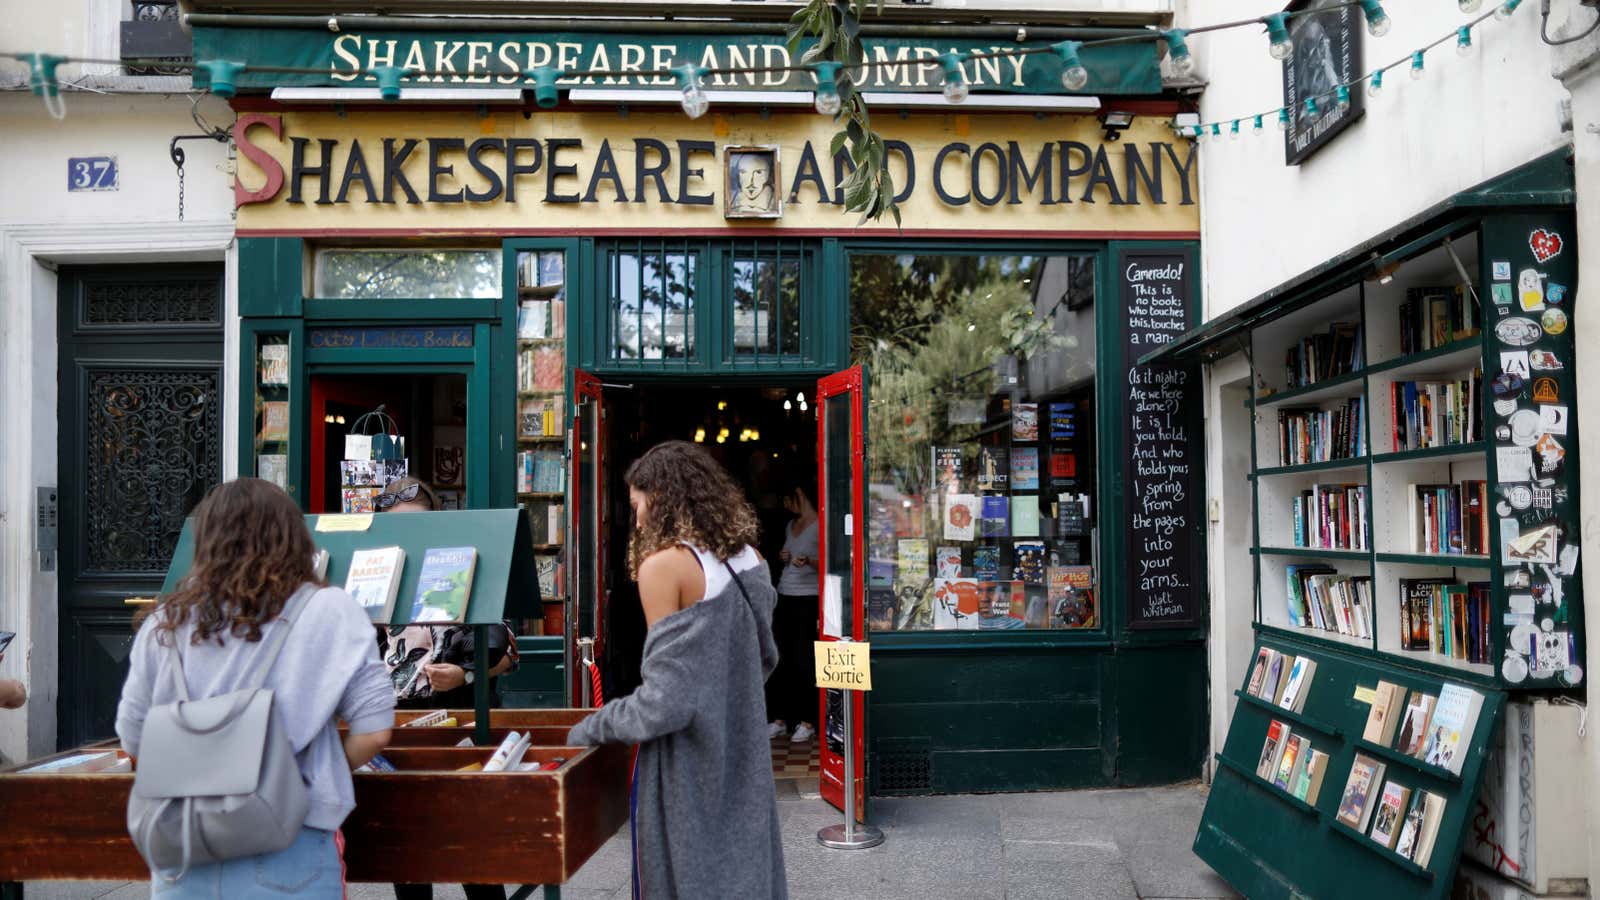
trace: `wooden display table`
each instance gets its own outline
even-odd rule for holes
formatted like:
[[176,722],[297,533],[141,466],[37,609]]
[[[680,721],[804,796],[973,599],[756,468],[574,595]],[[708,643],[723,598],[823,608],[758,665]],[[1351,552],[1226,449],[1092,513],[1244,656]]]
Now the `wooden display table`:
[[[452,711],[463,725],[447,728],[403,728],[398,726],[422,713],[398,712],[394,740],[382,753],[399,772],[355,774],[356,809],[345,822],[347,879],[352,882],[523,884],[515,896],[527,897],[536,885],[544,885],[546,899],[559,897],[559,889],[627,820],[631,748],[616,745],[590,748],[562,747],[567,730],[589,712],[584,710],[492,710],[489,725],[497,740],[508,730],[532,731],[535,740],[523,761],[566,760],[550,771],[490,773],[457,771],[461,766],[487,761],[493,746],[455,747],[472,734],[473,710]],[[125,814],[132,774],[21,772],[78,753],[116,751],[114,740],[0,770],[0,821],[5,823],[5,849],[0,854],[0,893],[8,900],[22,897],[22,882],[41,880],[149,880],[149,870],[126,834]]]

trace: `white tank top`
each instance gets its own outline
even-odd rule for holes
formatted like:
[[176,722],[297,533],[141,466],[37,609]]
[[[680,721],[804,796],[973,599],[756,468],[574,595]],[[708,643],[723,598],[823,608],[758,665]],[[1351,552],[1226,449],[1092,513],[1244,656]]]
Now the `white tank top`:
[[742,551],[727,560],[727,566],[711,552],[686,543],[682,545],[694,553],[703,571],[705,579],[705,593],[701,599],[717,596],[731,581],[728,566],[738,573],[760,566],[762,561],[758,553],[752,546],[746,545]]

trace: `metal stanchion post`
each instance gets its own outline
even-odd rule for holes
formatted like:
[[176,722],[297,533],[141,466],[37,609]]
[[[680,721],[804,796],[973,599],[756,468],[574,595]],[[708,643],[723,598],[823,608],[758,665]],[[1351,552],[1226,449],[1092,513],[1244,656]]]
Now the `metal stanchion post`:
[[[818,840],[824,846],[835,849],[865,849],[877,846],[884,842],[884,836],[880,829],[866,824],[857,827],[853,721],[854,691],[841,690],[844,733],[844,821],[842,825],[832,825],[825,827],[818,832]],[[820,738],[826,742],[827,722],[823,720]]]

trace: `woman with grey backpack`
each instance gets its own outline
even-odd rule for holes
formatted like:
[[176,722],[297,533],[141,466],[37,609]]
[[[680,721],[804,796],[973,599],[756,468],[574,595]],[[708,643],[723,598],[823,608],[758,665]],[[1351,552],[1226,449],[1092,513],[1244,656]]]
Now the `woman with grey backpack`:
[[[327,586],[313,571],[314,545],[299,508],[282,490],[263,480],[243,478],[215,487],[195,510],[193,565],[178,587],[145,617],[134,642],[115,726],[125,751],[137,761],[127,820],[135,844],[152,868],[153,894],[166,898],[238,898],[294,896],[342,899],[344,887],[340,826],[355,805],[351,772],[386,745],[393,725],[394,695],[374,646],[370,619],[342,589]],[[341,739],[336,722],[347,721],[349,734]]]

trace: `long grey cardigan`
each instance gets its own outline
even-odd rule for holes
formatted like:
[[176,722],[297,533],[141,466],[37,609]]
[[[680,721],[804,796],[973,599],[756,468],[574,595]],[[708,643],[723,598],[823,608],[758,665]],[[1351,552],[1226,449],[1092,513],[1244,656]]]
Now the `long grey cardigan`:
[[[765,718],[763,685],[779,659],[770,624],[777,596],[765,564],[741,571],[716,594],[657,621],[649,630],[643,650],[642,684],[632,695],[608,702],[569,732],[571,744],[638,743],[633,819],[636,895],[648,900],[726,898],[786,900],[787,896],[780,829]],[[715,560],[701,553],[703,565]]]

